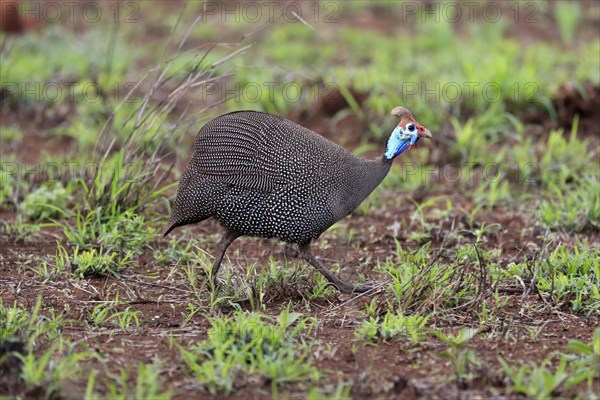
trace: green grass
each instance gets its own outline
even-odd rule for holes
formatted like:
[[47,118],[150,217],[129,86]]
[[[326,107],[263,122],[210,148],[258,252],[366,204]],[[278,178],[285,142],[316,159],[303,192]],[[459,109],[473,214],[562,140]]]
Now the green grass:
[[377,317],[372,317],[367,320],[363,321],[354,334],[360,339],[364,340],[368,343],[376,343],[377,339],[388,340],[397,337],[407,338],[413,346],[417,344],[426,337],[425,326],[429,318],[428,316],[416,315],[405,315],[398,311],[388,311],[381,320]]
[[309,380],[316,381],[322,374],[311,362],[310,345],[305,341],[314,325],[309,319],[302,319],[301,314],[285,310],[275,319],[259,314],[250,314],[240,311],[232,317],[211,317],[207,340],[187,348],[178,346],[184,361],[192,377],[207,387],[210,392],[228,394],[234,392],[234,382],[242,376],[256,375],[268,380],[274,389],[283,383]]
[[537,212],[537,216],[545,226],[557,230],[569,232],[574,232],[581,231],[587,228],[592,229],[597,229],[600,225],[600,181],[597,177],[585,176],[582,178],[578,178],[574,184],[568,185],[564,185],[561,187],[554,186],[548,189],[541,203]]
[[463,328],[455,334],[450,333],[448,334],[438,330],[433,330],[431,333],[449,347],[440,354],[441,357],[449,360],[453,366],[459,390],[461,386],[461,381],[467,378],[471,368],[479,364],[475,350],[466,347],[469,343],[479,332],[477,329],[467,328]]
[[[381,136],[381,121],[395,105],[402,104],[408,106],[419,121],[426,121],[432,132],[436,132],[450,115],[458,116],[461,110],[469,110],[478,116],[477,132],[481,135],[495,137],[510,127],[503,113],[535,108],[553,114],[550,99],[556,92],[559,83],[567,80],[600,82],[600,65],[596,56],[600,41],[590,41],[581,46],[565,49],[535,41],[526,47],[503,35],[503,24],[488,24],[484,29],[478,24],[470,24],[468,35],[460,39],[442,16],[439,23],[415,25],[411,40],[399,40],[372,32],[341,28],[341,39],[347,58],[335,58],[335,52],[324,38],[302,25],[291,27],[278,26],[272,29],[260,47],[252,51],[252,66],[244,66],[235,73],[243,88],[249,82],[273,82],[306,84],[305,76],[311,81],[322,79],[339,87],[352,87],[370,94],[365,104],[367,114],[376,118],[368,133],[376,137]],[[243,103],[247,106],[273,112],[286,113],[299,102],[285,102],[285,94],[277,90],[267,99],[264,91],[259,101]],[[299,103],[311,103],[314,99],[308,96]],[[270,64],[276,64],[279,68],[265,68]]]
[[572,388],[583,383],[584,390],[579,389],[578,393],[584,397],[594,398],[594,380],[600,378],[600,329],[596,329],[590,344],[572,340],[566,348],[575,354],[559,354],[559,359],[557,363],[548,357],[539,364],[530,362],[518,367],[511,366],[508,362],[499,357],[503,372],[509,380],[511,385],[509,388],[511,392],[525,395],[532,398],[543,399],[551,397],[560,396],[561,391]]
[[102,302],[95,306],[92,311],[90,317],[90,323],[94,328],[107,327],[117,328],[123,331],[130,330],[128,329],[136,330],[140,328],[140,323],[141,311],[137,310],[131,310],[129,306],[124,308],[123,310],[119,310],[120,301],[119,300],[118,293],[113,302]]
[[570,249],[564,246],[556,246],[548,255],[529,264],[519,263],[511,263],[506,270],[498,269],[493,274],[497,280],[512,280],[516,276],[521,276],[530,279],[536,276],[535,284],[541,295],[551,304],[559,309],[564,309],[590,317],[600,315],[600,265],[598,249],[583,246]]
[[92,353],[75,351],[75,344],[56,343],[40,353],[34,352],[32,348],[25,354],[16,353],[15,355],[22,363],[20,376],[27,387],[32,388],[44,387],[45,396],[50,397],[57,396],[62,392],[62,387],[69,380],[75,380],[81,372],[78,364],[82,361],[93,357]]
[[[45,28],[44,35],[38,37],[34,35],[23,35],[15,38],[10,49],[0,60],[0,67],[2,71],[0,86],[11,94],[7,103],[30,107],[44,105],[51,107],[72,100],[83,103],[90,102],[101,104],[100,97],[95,89],[95,85],[111,95],[117,92],[115,88],[127,81],[126,73],[135,57],[135,48],[125,48],[120,45],[113,46],[114,55],[109,59],[108,45],[109,29],[105,24],[96,24],[97,28],[78,35],[57,24]],[[110,63],[110,69],[105,67]]]
[[16,303],[9,307],[4,305],[2,299],[0,299],[0,342],[3,342],[13,338],[24,331],[25,331],[26,327],[31,325],[30,320],[30,316],[28,312],[22,308],[18,307]]
[[556,19],[561,37],[565,44],[571,44],[573,40],[577,28],[582,23],[582,10],[580,4],[566,1],[560,1],[555,4],[554,15]]
[[27,194],[19,205],[19,209],[22,214],[34,221],[44,220],[57,218],[63,216],[72,199],[71,191],[73,187],[65,187],[61,182],[55,181],[54,182],[48,181],[43,185]]
[[389,290],[395,297],[398,307],[404,311],[423,311],[456,307],[470,303],[481,294],[480,288],[477,284],[480,272],[470,266],[479,268],[480,260],[466,261],[459,259],[452,263],[442,262],[431,255],[428,244],[413,252],[404,249],[397,243],[395,260],[390,260],[378,266],[387,276],[390,281]]
[[[146,399],[167,400],[173,397],[173,390],[163,388],[165,379],[161,376],[160,372],[161,365],[158,359],[155,359],[152,364],[139,363],[133,371],[131,368],[121,368],[118,374],[110,374],[109,379],[105,379],[101,385],[96,384],[96,372],[91,370],[88,380],[86,399],[98,398],[98,394],[94,394],[94,389],[98,386],[104,386],[107,398],[122,400],[131,399]],[[134,383],[130,383],[133,377]]]

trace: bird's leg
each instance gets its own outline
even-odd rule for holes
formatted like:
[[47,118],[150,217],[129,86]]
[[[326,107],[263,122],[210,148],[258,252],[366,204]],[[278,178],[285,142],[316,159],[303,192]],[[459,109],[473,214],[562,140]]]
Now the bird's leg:
[[236,231],[228,229],[226,233],[222,237],[219,244],[218,253],[217,257],[213,265],[211,273],[213,285],[216,283],[216,276],[219,270],[222,261],[226,251],[229,246],[234,240],[243,235]]
[[299,246],[300,253],[301,257],[321,272],[326,278],[330,282],[336,286],[339,291],[345,294],[360,293],[370,290],[373,287],[366,285],[354,286],[343,281],[338,278],[330,271],[325,267],[319,259],[315,257],[310,248],[310,243]]

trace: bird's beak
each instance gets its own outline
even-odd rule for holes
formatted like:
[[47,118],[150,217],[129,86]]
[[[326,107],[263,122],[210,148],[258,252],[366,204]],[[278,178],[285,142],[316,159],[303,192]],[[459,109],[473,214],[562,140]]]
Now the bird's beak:
[[424,138],[431,139],[432,137],[432,136],[429,130],[428,129],[424,129],[424,132],[419,136]]

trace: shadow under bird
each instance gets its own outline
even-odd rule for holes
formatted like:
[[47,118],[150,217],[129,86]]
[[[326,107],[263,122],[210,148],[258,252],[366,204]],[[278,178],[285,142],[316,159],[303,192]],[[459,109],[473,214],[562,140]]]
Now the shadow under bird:
[[396,107],[391,113],[401,120],[390,134],[383,157],[372,160],[363,159],[316,133],[280,116],[254,111],[238,111],[219,116],[209,122],[199,131],[194,144],[194,152],[181,179],[164,236],[177,227],[202,221],[214,216],[227,230],[221,239],[216,259],[212,268],[212,278],[215,279],[227,248],[235,239],[243,235],[280,239],[298,245],[301,257],[317,269],[342,293],[365,292],[372,286],[354,286],[339,279],[312,253],[310,246],[325,230],[352,212],[380,183],[389,172],[393,159],[406,150],[414,147],[421,138],[431,138],[430,131],[417,122],[405,107]]

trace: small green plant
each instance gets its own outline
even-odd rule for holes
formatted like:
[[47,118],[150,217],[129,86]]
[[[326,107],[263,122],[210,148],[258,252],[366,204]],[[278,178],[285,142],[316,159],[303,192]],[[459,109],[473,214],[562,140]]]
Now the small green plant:
[[80,279],[91,276],[107,276],[111,275],[115,276],[120,271],[128,266],[133,255],[130,251],[124,255],[113,252],[108,252],[102,249],[98,250],[94,249],[80,252],[78,248],[75,248],[71,261],[72,269],[72,274]]
[[319,273],[312,274],[313,283],[309,290],[308,299],[313,300],[321,298],[325,298],[334,294],[336,290],[331,284],[323,275]]
[[190,239],[183,237],[179,237],[173,236],[169,242],[169,245],[163,249],[153,248],[154,260],[161,265],[168,265],[172,263],[177,263],[180,265],[184,265],[188,263],[191,263],[199,258],[196,249],[199,248],[200,242],[195,238]]
[[65,188],[59,180],[52,183],[46,183],[25,196],[23,200],[19,205],[19,211],[32,220],[37,221],[45,219],[49,219],[67,215],[66,210],[69,203],[72,199],[69,189]]
[[572,367],[572,373],[566,381],[566,388],[572,387],[580,383],[585,381],[589,389],[593,389],[594,380],[600,380],[600,327],[594,331],[591,343],[585,343],[575,340],[569,342],[567,349],[577,354],[566,356]]
[[303,332],[311,329],[312,325],[308,319],[301,319],[301,314],[283,310],[276,320],[255,313],[249,314],[239,311],[231,318],[210,318],[211,327],[208,333],[208,339],[188,349],[178,346],[184,360],[194,377],[209,389],[211,393],[221,392],[227,394],[232,392],[234,388],[233,383],[240,374],[262,376],[270,380],[274,386],[289,382],[318,379],[320,373],[310,360],[310,348],[303,340]]
[[111,317],[111,319],[115,320],[120,330],[126,330],[131,329],[132,324],[134,325],[135,329],[139,329],[140,325],[140,319],[141,311],[136,310],[132,311],[128,306],[125,310],[114,313]]
[[554,13],[562,40],[566,44],[572,43],[576,29],[580,26],[582,15],[581,6],[578,2],[560,1],[555,3]]
[[98,239],[99,244],[109,251],[113,251],[119,254],[130,252],[137,255],[142,253],[145,245],[155,236],[155,229],[146,225],[143,217],[137,215],[130,211],[126,211],[110,222],[104,232]]
[[75,351],[75,344],[60,341],[53,344],[40,354],[36,354],[31,347],[26,354],[17,353],[13,354],[21,361],[21,378],[26,385],[30,388],[44,387],[46,398],[51,398],[59,394],[61,390],[61,386],[66,380],[75,378],[81,369],[78,365],[83,360],[93,357],[92,353]]
[[468,375],[471,366],[479,364],[475,351],[465,347],[477,334],[479,330],[471,328],[463,328],[455,335],[449,334],[447,335],[440,331],[436,330],[430,332],[449,347],[439,355],[449,360],[453,364],[457,385],[462,388],[465,379]]
[[552,371],[548,368],[549,360],[545,361],[539,366],[534,363],[527,364],[519,368],[510,366],[506,361],[499,357],[499,361],[502,366],[502,370],[512,384],[510,390],[516,393],[520,393],[530,397],[542,400],[550,398],[559,387],[568,377],[566,370],[567,365],[565,359],[561,359],[556,370]]
[[559,354],[558,366],[552,368],[551,358],[547,358],[539,365],[533,362],[517,367],[511,366],[503,359],[499,357],[503,372],[511,383],[510,390],[515,393],[523,394],[536,399],[544,399],[559,395],[561,387],[567,389],[572,388],[585,382],[589,390],[590,398],[594,398],[593,393],[594,385],[600,377],[600,329],[595,329],[591,343],[585,343],[578,341],[570,341],[567,349],[576,354]]
[[540,271],[537,280],[537,287],[542,295],[547,296],[556,305],[569,308],[576,312],[590,316],[595,315],[600,315],[600,250],[592,248],[581,248],[576,247],[571,250],[563,246],[559,246],[549,255],[547,260],[542,260],[539,265]]
[[30,346],[34,345],[40,337],[47,341],[55,341],[60,340],[61,334],[61,328],[70,321],[63,318],[62,314],[56,314],[54,308],[48,309],[49,315],[41,316],[39,314],[42,304],[42,297],[39,296],[34,307],[30,312],[20,307],[16,303],[11,307],[6,307],[0,298],[0,344],[4,341],[14,341],[24,343]]
[[31,269],[44,283],[66,274],[70,271],[72,266],[70,257],[67,249],[58,241],[56,243],[57,246],[55,255],[53,260],[42,259],[36,266],[31,267]]
[[111,304],[104,303],[100,303],[94,307],[91,314],[91,321],[94,327],[99,327],[103,326],[106,322],[110,314],[109,314],[113,307]]
[[355,332],[355,336],[360,339],[365,340],[369,344],[375,344],[377,341],[379,330],[379,318],[374,317],[370,317],[368,320],[364,320],[359,326]]
[[415,251],[407,251],[397,242],[396,249],[397,259],[387,261],[379,266],[388,276],[391,282],[389,289],[396,297],[398,308],[406,311],[423,313],[434,308],[455,307],[468,302],[478,295],[480,287],[477,283],[477,276],[463,267],[457,259],[452,263],[448,263],[435,259],[428,261],[430,257],[429,245],[425,245]]
[[191,322],[197,314],[198,315],[202,310],[203,312],[203,308],[196,306],[193,302],[189,302],[187,306],[187,308],[188,312],[182,312],[181,314],[183,318],[183,321],[182,326],[185,326]]
[[371,317],[366,321],[362,322],[355,334],[358,338],[366,340],[369,343],[374,343],[379,338],[386,340],[398,337],[404,337],[408,338],[413,346],[418,344],[427,336],[425,332],[425,325],[431,316],[413,315],[406,316],[399,310],[395,312],[388,311],[381,322],[378,317]]
[[77,211],[75,224],[67,223],[61,224],[65,235],[69,241],[80,248],[97,247],[102,247],[109,251],[121,254],[131,253],[135,255],[140,254],[149,241],[155,236],[155,230],[147,226],[143,218],[130,210],[113,214],[111,208],[99,208],[86,212]]
[[[84,213],[79,210],[76,214],[74,224],[68,221],[60,224],[69,242],[75,245],[73,253],[70,257],[70,264],[73,274],[81,278],[94,275],[99,276],[114,275],[131,264],[143,251],[155,234],[154,229],[146,226],[143,217],[135,214],[131,211],[119,212],[115,214],[110,214],[111,209],[99,208]],[[56,266],[62,264],[65,254],[59,254],[56,259]]]
[[20,333],[24,333],[27,327],[30,323],[30,314],[25,310],[17,306],[16,302],[10,307],[4,306],[2,298],[0,298],[0,343],[11,339]]
[[566,188],[566,184],[570,181],[595,170],[589,167],[594,163],[590,162],[594,154],[588,150],[590,144],[589,139],[578,137],[579,118],[577,116],[573,121],[571,132],[568,136],[561,130],[557,130],[551,131],[546,142],[539,142],[539,152],[542,154],[537,165],[540,175],[540,181],[543,186],[548,187]]
[[120,304],[118,294],[113,302],[100,303],[93,308],[90,316],[92,325],[96,327],[100,327],[113,326],[121,330],[128,330],[132,328],[139,329],[140,325],[140,321],[141,311],[135,310],[130,310],[129,306],[119,312],[117,308]]
[[[138,364],[135,370],[135,375],[133,387],[130,383],[130,372],[126,368],[121,368],[118,374],[109,374],[107,379],[104,385],[106,389],[106,397],[112,399],[118,400],[137,399],[148,399],[167,400],[172,398],[173,394],[172,389],[164,389],[165,384],[164,380],[160,375],[161,363],[159,359],[154,359],[152,363],[147,365],[142,363]],[[89,374],[86,394],[85,398],[91,400],[98,397],[93,393],[96,385],[96,373],[93,371]]]
[[552,186],[546,193],[546,197],[539,206],[538,215],[544,225],[552,229],[570,232],[575,232],[580,231],[586,228],[596,228],[600,227],[600,181],[595,177],[587,176],[580,179],[578,179],[576,184],[565,187]]

